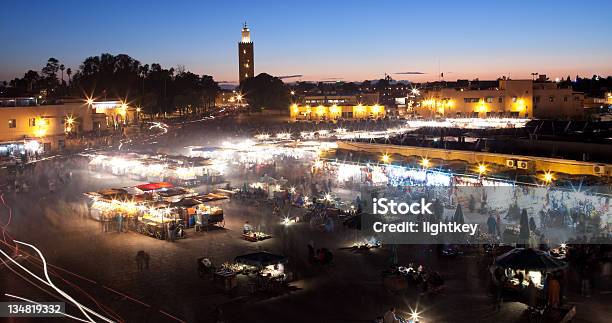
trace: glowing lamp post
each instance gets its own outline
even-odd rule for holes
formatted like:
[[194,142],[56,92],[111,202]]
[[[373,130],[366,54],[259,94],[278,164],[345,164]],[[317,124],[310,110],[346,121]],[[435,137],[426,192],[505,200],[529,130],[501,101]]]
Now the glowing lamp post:
[[554,182],[554,176],[551,172],[547,172],[543,174],[543,179],[546,184],[550,184],[553,180]]
[[383,154],[381,157],[381,159],[383,162],[388,164],[391,160],[390,155],[386,154]]
[[420,163],[420,165],[424,168],[429,168],[430,166],[430,160],[426,158],[423,158]]
[[479,176],[481,176],[487,172],[487,168],[485,164],[479,164],[477,169],[479,174]]

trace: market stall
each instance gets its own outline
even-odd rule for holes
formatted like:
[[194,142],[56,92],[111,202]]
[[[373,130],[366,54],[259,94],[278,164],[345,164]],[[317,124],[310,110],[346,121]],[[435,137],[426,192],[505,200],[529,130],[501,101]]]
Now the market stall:
[[548,299],[549,295],[545,295],[544,290],[544,285],[554,280],[558,281],[562,271],[567,267],[566,263],[554,258],[547,253],[542,251],[529,248],[516,248],[496,258],[490,269],[493,281],[497,285],[504,300],[511,300],[521,302],[535,308],[543,308],[548,303],[555,302]]
[[88,204],[91,217],[107,225],[111,222],[116,220],[119,230],[133,230],[139,233],[161,239],[165,239],[169,227],[175,226],[178,238],[184,236],[183,228],[185,221],[181,218],[177,207],[166,201],[158,195],[160,191],[164,191],[172,184],[164,183],[150,183],[134,187],[106,189],[95,192],[84,193],[90,199]]
[[200,230],[200,227],[211,225],[219,225],[223,227],[225,226],[224,216],[222,207],[211,205],[202,201],[196,197],[195,198],[187,197],[189,198],[184,198],[177,202],[171,203],[172,206],[177,208],[179,214],[187,227],[191,227],[196,226],[196,230]]
[[242,238],[247,241],[254,242],[256,242],[266,240],[272,238],[272,236],[263,232],[255,231],[249,231],[242,234]]
[[252,285],[252,292],[266,291],[264,292],[276,291],[287,286],[287,276],[285,273],[285,266],[289,260],[285,256],[264,252],[257,252],[255,253],[247,254],[236,257],[234,260],[237,264],[251,266],[257,269],[255,280]]

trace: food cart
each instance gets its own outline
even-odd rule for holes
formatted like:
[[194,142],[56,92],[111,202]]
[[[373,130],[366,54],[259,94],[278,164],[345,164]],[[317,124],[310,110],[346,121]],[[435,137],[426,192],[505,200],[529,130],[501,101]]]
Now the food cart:
[[251,231],[249,232],[243,233],[242,238],[247,241],[254,242],[256,242],[266,240],[272,238],[272,236],[263,232],[255,231]]
[[564,270],[567,266],[565,262],[558,260],[546,253],[542,251],[529,248],[516,248],[496,258],[490,269],[493,280],[500,290],[503,300],[516,301],[521,302],[535,308],[544,308],[546,304],[546,297],[543,290],[545,280],[547,275],[554,275]]
[[[182,228],[183,222],[176,211],[176,209],[166,202],[155,202],[145,206],[137,218],[136,225],[136,232],[162,240],[166,238],[167,228],[170,222],[174,222]],[[178,237],[182,237],[184,235],[179,232]]]
[[256,269],[256,274],[254,282],[251,283],[251,292],[274,292],[287,286],[288,279],[285,273],[285,266],[288,262],[288,259],[284,256],[261,251],[243,255],[236,257],[234,260],[237,264],[249,266]]
[[90,216],[96,220],[101,221],[111,218],[118,214],[123,214],[127,216],[134,216],[138,211],[136,204],[132,202],[134,198],[126,189],[118,188],[113,188],[109,189],[105,189],[95,192],[88,192],[83,194],[89,198],[88,207]]
[[219,171],[217,165],[214,165],[208,158],[178,156],[158,155],[153,156],[130,153],[124,153],[120,154],[98,154],[91,156],[91,160],[89,164],[89,168],[94,171],[100,171],[112,174],[118,176],[126,176],[132,179],[139,180],[154,181],[169,181],[175,184],[189,187],[198,185],[204,182],[217,182],[222,180],[222,175]]
[[184,198],[177,202],[170,204],[174,207],[176,207],[181,218],[187,227],[191,227],[196,225],[197,221],[196,217],[200,214],[202,215],[202,225],[217,225],[221,227],[225,226],[224,214],[222,208],[218,206],[214,206],[203,202],[200,199],[188,197],[190,198]]
[[182,227],[184,222],[180,217],[175,206],[168,202],[158,199],[155,191],[160,189],[160,183],[152,183],[126,188],[103,189],[97,192],[89,192],[84,194],[90,198],[88,205],[92,218],[102,222],[110,222],[118,216],[124,217],[126,221],[126,227],[139,233],[161,239],[165,239],[167,231],[167,226],[169,222],[175,222],[179,227],[179,232],[178,237],[182,237]]

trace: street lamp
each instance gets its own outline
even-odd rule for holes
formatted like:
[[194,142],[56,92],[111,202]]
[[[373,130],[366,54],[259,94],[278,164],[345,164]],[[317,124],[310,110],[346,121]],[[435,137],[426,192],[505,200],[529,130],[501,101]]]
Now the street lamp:
[[423,168],[428,168],[430,165],[430,160],[426,158],[423,158],[420,163]]
[[381,157],[381,159],[384,163],[388,163],[392,160],[391,159],[389,155],[385,153],[385,155],[384,153]]
[[545,174],[544,172],[543,178],[546,183],[549,184],[554,180],[554,175],[550,172],[546,172]]
[[485,164],[479,164],[478,167],[478,172],[481,176],[482,175],[487,171],[487,169]]

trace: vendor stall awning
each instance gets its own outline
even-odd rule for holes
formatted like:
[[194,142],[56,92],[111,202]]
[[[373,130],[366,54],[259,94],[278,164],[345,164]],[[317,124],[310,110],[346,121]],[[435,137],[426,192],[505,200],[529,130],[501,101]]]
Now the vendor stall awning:
[[562,269],[566,267],[566,263],[555,259],[548,254],[542,251],[529,248],[516,248],[496,258],[495,265],[506,268],[529,270],[538,270],[550,272]]
[[261,267],[280,264],[285,263],[288,261],[286,257],[281,255],[272,254],[267,252],[257,252],[254,253],[243,255],[236,257],[235,260],[238,263]]
[[143,184],[136,186],[139,189],[143,191],[147,191],[156,190],[164,188],[170,188],[174,187],[171,183],[165,182],[159,182],[157,183],[153,183]]
[[192,198],[184,198],[179,201],[171,204],[172,206],[191,207],[201,204],[203,203],[199,201]]

